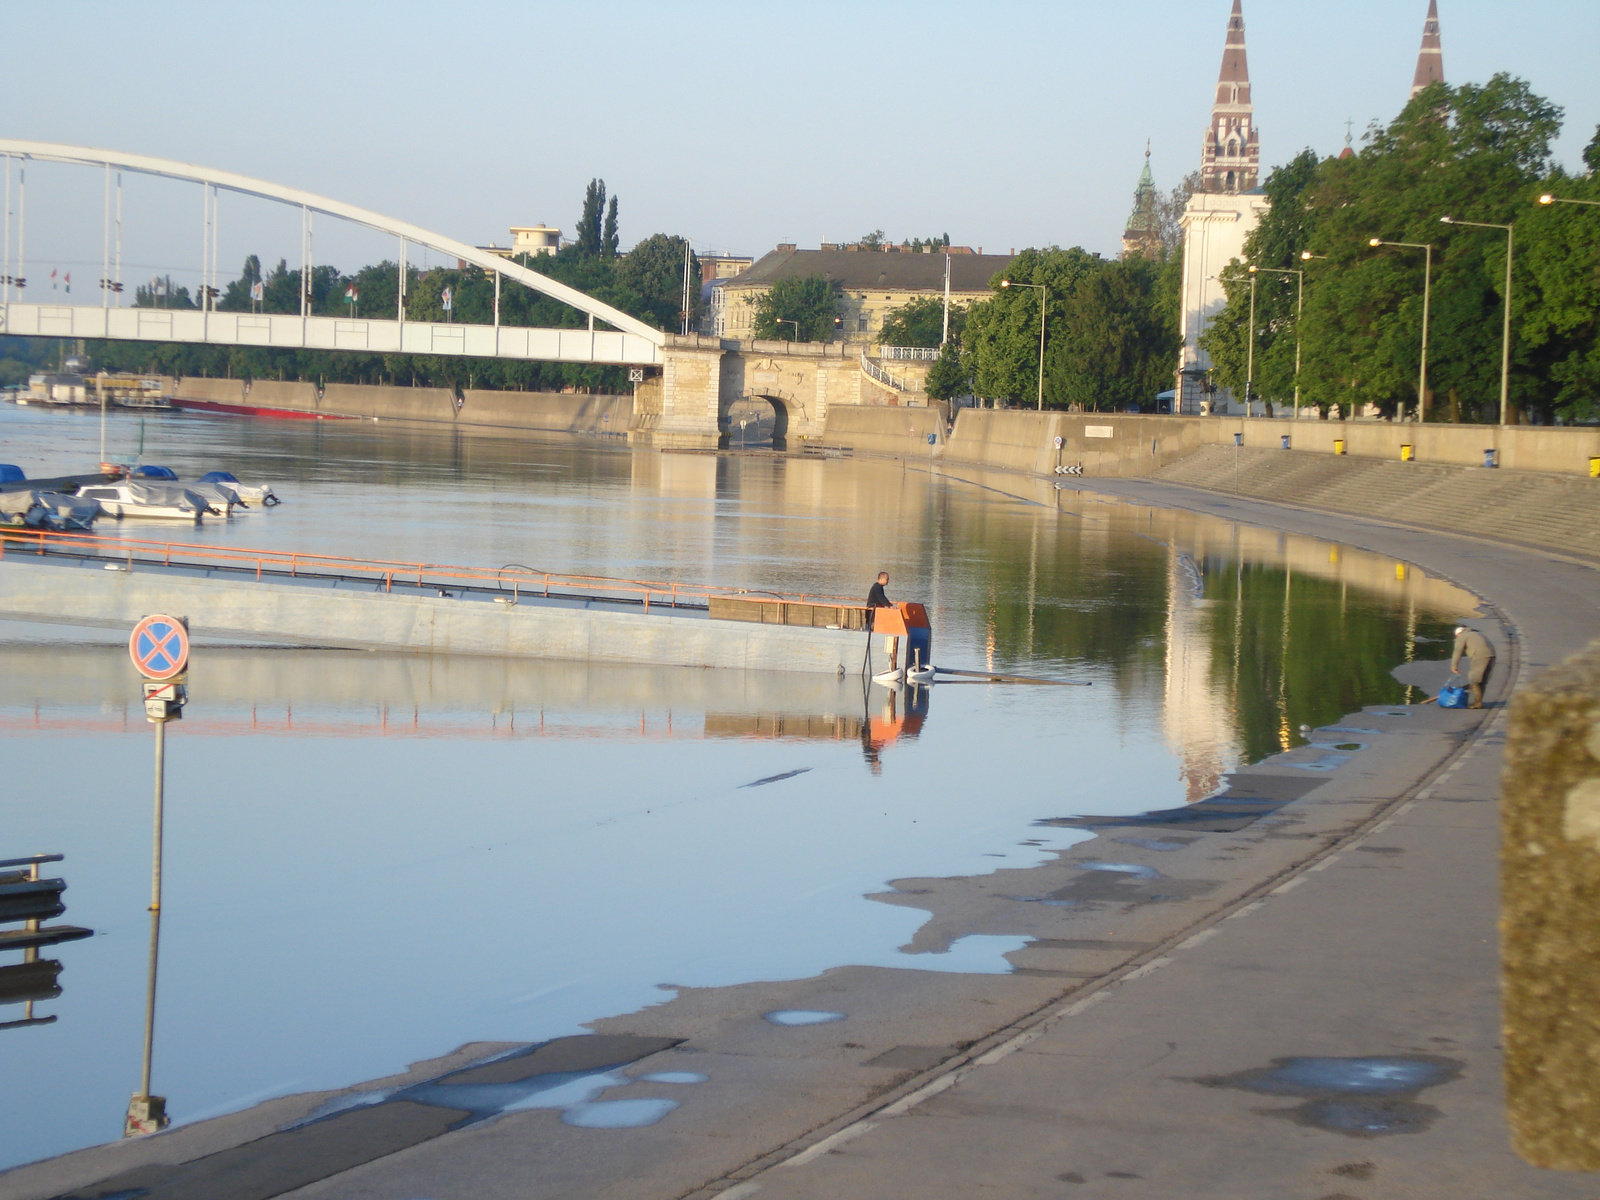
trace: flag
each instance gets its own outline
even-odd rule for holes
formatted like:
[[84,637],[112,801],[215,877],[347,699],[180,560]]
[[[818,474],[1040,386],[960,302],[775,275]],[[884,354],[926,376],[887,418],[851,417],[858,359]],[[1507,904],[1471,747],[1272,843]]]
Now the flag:
[[59,286],[57,280],[57,270],[53,268],[50,274],[53,290],[58,290]]
[[71,279],[70,272],[66,272],[64,280],[66,293],[70,293],[71,289]]
[[346,299],[352,303],[358,302],[359,298],[358,290],[355,284],[351,284],[347,286],[345,294]]
[[442,294],[442,306],[445,311],[450,311],[453,307],[453,290],[449,287],[444,287]]
[[251,301],[262,301],[264,294],[263,283],[258,280],[251,285],[250,295]]

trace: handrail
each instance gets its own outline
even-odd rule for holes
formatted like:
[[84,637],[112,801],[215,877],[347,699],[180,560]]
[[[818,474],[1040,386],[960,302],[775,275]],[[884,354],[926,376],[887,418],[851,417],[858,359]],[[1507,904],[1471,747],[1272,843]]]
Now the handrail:
[[7,527],[0,539],[0,559],[11,544],[19,542],[42,556],[54,549],[133,565],[135,554],[160,561],[154,565],[253,569],[257,582],[267,570],[299,577],[349,575],[368,576],[391,592],[395,584],[425,586],[477,584],[520,595],[522,591],[560,596],[579,589],[641,599],[646,611],[653,600],[675,606],[681,602],[706,603],[713,598],[739,599],[757,603],[807,603],[850,608],[865,608],[859,601],[816,593],[787,594],[764,590],[552,572],[512,565],[495,568],[481,568],[189,543],[108,537],[90,534]]
[[917,393],[921,389],[914,387],[909,387],[904,383],[896,379],[880,366],[872,362],[863,348],[860,358],[862,370],[874,381],[885,387],[900,393]]

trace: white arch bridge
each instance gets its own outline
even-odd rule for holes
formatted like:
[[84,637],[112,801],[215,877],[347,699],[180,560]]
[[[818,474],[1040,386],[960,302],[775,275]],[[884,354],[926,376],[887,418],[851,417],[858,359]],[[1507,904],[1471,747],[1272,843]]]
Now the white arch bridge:
[[[0,274],[0,334],[433,355],[624,365],[661,365],[668,336],[629,315],[539,273],[455,239],[371,211],[296,189],[232,173],[155,157],[28,140],[0,139],[0,154],[5,157],[4,270]],[[105,198],[102,247],[101,305],[43,304],[26,302],[26,168],[29,161],[74,164],[103,170]],[[115,300],[121,291],[121,172],[143,173],[202,185],[202,285],[197,309],[121,307]],[[298,315],[217,311],[217,194],[226,191],[279,202],[301,210],[301,295]],[[337,317],[312,314],[309,295],[314,221],[318,214],[345,220],[397,238],[402,291],[393,320]],[[408,249],[415,245],[437,252],[491,272],[495,288],[494,323],[481,325],[409,320],[405,317],[403,292]],[[503,279],[563,302],[588,316],[588,327],[574,330],[500,325],[500,291]],[[19,176],[13,185],[12,160],[20,160]],[[596,329],[597,320],[613,328]]]

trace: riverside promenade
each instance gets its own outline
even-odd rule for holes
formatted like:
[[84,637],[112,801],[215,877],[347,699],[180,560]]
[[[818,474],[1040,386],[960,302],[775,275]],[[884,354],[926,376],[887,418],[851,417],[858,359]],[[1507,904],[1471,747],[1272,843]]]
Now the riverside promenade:
[[[1372,550],[1446,577],[1485,600],[1475,622],[1496,640],[1500,663],[1484,714],[1376,705],[1312,736],[1363,748],[1334,768],[1327,750],[1306,746],[1234,774],[1235,816],[1213,830],[1107,827],[1047,865],[963,879],[898,880],[879,899],[928,911],[919,939],[934,947],[968,933],[1029,932],[1010,976],[844,967],[812,979],[664,992],[662,1005],[594,1023],[595,1036],[559,1040],[518,1059],[485,1060],[525,1048],[485,1042],[345,1092],[288,1097],[142,1141],[91,1149],[0,1175],[0,1200],[291,1196],[305,1200],[496,1200],[500,1197],[710,1198],[1099,1197],[1359,1198],[1600,1197],[1600,1177],[1531,1169],[1509,1151],[1501,1100],[1496,932],[1496,803],[1505,700],[1512,688],[1600,636],[1600,561],[1144,480],[1104,480],[1084,490],[1106,502],[1169,506]],[[578,1076],[595,1079],[603,1098],[674,1097],[683,1103],[657,1124],[633,1129],[574,1128],[551,1109],[524,1108],[466,1127],[440,1097],[475,1081],[504,1086]],[[1048,485],[996,472],[948,470],[945,475],[1015,492]],[[839,1021],[784,1027],[765,1015],[791,1011],[838,1013]],[[1025,896],[1090,899],[1087,912],[1017,902]],[[1119,879],[1083,865],[1108,859],[1146,871]],[[686,1089],[664,1080],[674,1072],[706,1079]]]

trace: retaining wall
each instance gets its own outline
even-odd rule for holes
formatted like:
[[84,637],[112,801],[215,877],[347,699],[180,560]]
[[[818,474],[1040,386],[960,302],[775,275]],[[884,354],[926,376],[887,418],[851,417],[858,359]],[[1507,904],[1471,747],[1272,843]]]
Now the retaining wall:
[[[1048,474],[1058,465],[1082,464],[1085,477],[1147,476],[1209,445],[1233,446],[1235,433],[1242,433],[1244,447],[1279,450],[1282,436],[1289,435],[1292,453],[1334,456],[1336,440],[1344,440],[1346,457],[1400,461],[1402,444],[1411,444],[1416,462],[1481,467],[1485,448],[1497,449],[1502,468],[1588,477],[1591,457],[1600,457],[1600,428],[1511,427],[1347,421],[1281,420],[963,409],[942,453],[947,460]],[[905,409],[832,407],[822,441],[827,445],[873,452],[904,453]]]
[[1600,641],[1582,653],[1535,678],[1511,702],[1502,797],[1501,938],[1508,1117],[1516,1151],[1537,1166],[1572,1171],[1600,1171],[1600,1093],[1594,1086],[1596,1063],[1600,1061],[1600,783]]

